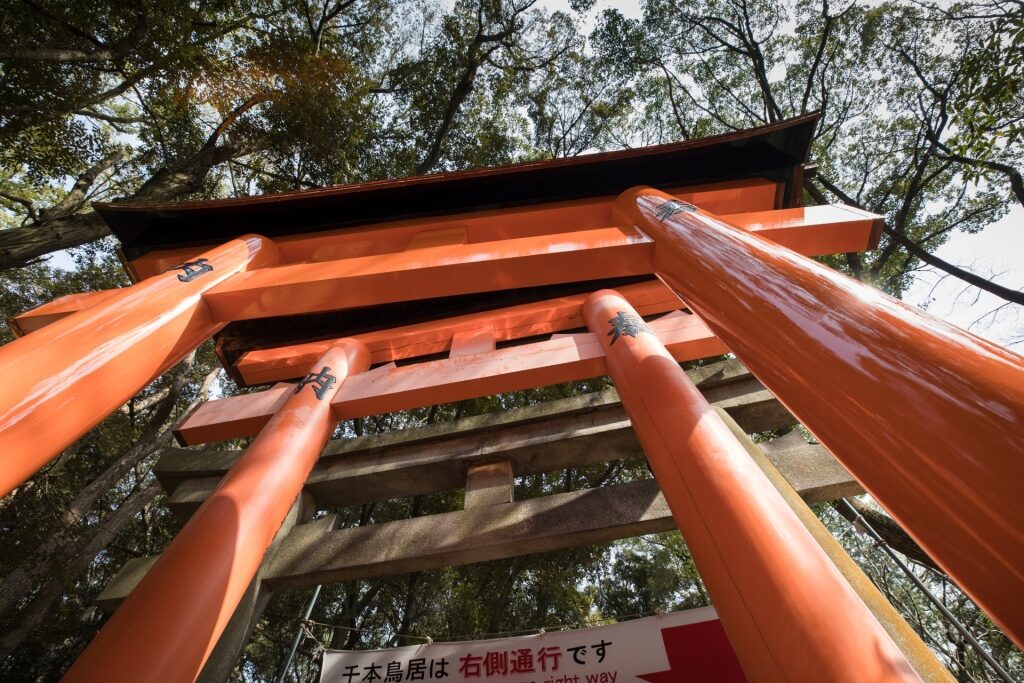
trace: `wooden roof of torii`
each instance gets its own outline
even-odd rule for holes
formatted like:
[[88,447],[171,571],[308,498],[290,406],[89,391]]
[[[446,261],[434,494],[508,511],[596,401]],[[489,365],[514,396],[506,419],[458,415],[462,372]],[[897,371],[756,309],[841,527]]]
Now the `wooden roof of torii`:
[[256,232],[269,238],[408,219],[614,195],[634,185],[647,185],[662,189],[760,177],[782,184],[776,209],[799,205],[802,166],[806,162],[819,116],[818,112],[768,125],[684,142],[460,172],[444,173],[243,198],[189,202],[143,203],[118,202],[93,204],[121,243],[125,258],[132,260],[150,251],[219,243],[246,232]]

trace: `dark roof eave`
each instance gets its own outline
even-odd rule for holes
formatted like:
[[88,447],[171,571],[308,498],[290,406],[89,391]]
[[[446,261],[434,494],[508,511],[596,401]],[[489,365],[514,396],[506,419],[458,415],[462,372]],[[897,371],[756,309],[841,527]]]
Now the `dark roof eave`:
[[132,259],[150,250],[221,242],[246,232],[258,232],[270,237],[410,218],[615,194],[636,184],[666,187],[760,176],[788,182],[794,167],[806,162],[819,114],[814,113],[765,126],[686,142],[476,170],[436,174],[251,197],[193,202],[140,203],[124,202],[94,203],[94,207],[119,239],[127,256]]

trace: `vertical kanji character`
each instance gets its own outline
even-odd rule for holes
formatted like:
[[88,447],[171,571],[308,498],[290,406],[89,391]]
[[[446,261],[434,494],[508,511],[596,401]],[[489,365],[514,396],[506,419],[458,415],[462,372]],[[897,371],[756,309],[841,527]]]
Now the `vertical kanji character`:
[[308,373],[296,386],[294,393],[297,394],[306,386],[310,384],[314,385],[313,390],[319,401],[322,400],[328,391],[336,381],[336,376],[329,374],[331,368],[325,366],[317,373]]
[[[537,658],[541,666],[543,672],[559,670],[560,657],[562,653],[560,648],[553,646],[541,648],[538,654]],[[549,669],[548,663],[551,659],[551,665]]]
[[213,266],[209,265],[208,260],[203,257],[194,261],[186,262],[172,268],[169,270],[176,270],[181,269],[183,273],[177,275],[177,279],[181,282],[187,283],[204,274],[213,271]]
[[608,320],[612,327],[608,334],[612,339],[609,345],[613,345],[622,335],[637,337],[642,331],[653,335],[652,331],[641,318],[635,315],[619,311],[615,318]]
[[403,678],[402,665],[402,661],[393,661],[388,663],[385,678],[385,683],[401,683]]
[[408,663],[406,676],[406,680],[424,680],[426,676],[426,658],[411,658]]
[[459,671],[465,678],[476,677],[481,677],[481,671],[483,658],[479,656],[471,654],[467,654],[463,657],[459,659],[460,663]]
[[485,657],[484,666],[485,672],[488,677],[494,675],[508,675],[508,655],[507,651],[501,651],[499,652],[487,652]]
[[346,683],[351,683],[353,678],[358,675],[357,671],[359,667],[356,665],[347,665],[344,672],[341,675],[347,678]]
[[510,673],[531,673],[535,671],[533,653],[531,649],[519,649],[512,652],[511,669]]
[[381,679],[380,670],[383,668],[378,664],[372,663],[369,665],[363,667],[366,672],[361,680],[367,683],[373,683],[373,682]]

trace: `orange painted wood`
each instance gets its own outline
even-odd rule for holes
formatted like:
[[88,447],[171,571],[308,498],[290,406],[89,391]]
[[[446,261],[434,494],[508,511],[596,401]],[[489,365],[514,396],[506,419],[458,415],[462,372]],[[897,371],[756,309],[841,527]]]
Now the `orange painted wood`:
[[[399,367],[389,363],[350,379],[334,399],[337,419],[348,419],[562,382],[585,379],[606,374],[603,352],[599,341],[590,333],[561,335],[556,339],[483,353]],[[257,432],[286,398],[291,385],[281,385],[265,391],[207,402],[201,405],[181,422],[176,433],[182,444],[192,445],[251,435]],[[726,347],[709,332],[701,320],[695,315],[678,312],[649,323],[674,357],[681,362],[726,353]]]
[[760,212],[735,213],[718,217],[725,222],[753,233],[807,256],[814,256],[838,253],[865,251],[876,247],[881,234],[883,218],[877,215],[844,205],[820,205],[815,206]]
[[650,274],[651,240],[630,229],[608,228],[475,244],[430,247],[375,256],[316,263],[288,265],[244,273],[207,293],[204,299],[217,320],[227,321],[338,310],[386,303],[621,276]]
[[[385,254],[405,250],[417,234],[423,231],[465,230],[468,244],[559,233],[574,230],[592,230],[610,225],[609,214],[614,197],[607,197],[501,209],[422,219],[388,222],[360,229],[349,228],[277,238],[283,263],[320,262]],[[678,198],[699,204],[719,213],[774,209],[778,183],[764,179],[753,178],[669,190]],[[149,277],[197,254],[202,247],[151,252],[128,263],[130,269],[139,279]]]
[[449,353],[449,357],[466,356],[495,351],[495,335],[492,327],[456,331],[452,336]]
[[[367,346],[375,364],[434,354],[448,351],[454,333],[487,327],[494,329],[495,341],[500,342],[584,327],[581,306],[588,294],[582,293],[553,299],[359,335],[354,337]],[[333,340],[320,341],[246,352],[235,364],[235,368],[247,384],[251,385],[291,379],[300,376],[312,361],[330,346]],[[653,280],[620,288],[620,292],[644,315],[663,313],[684,307],[682,301],[660,281]]]
[[643,328],[641,319],[625,299],[612,290],[593,293],[583,307],[588,326],[605,351],[607,367],[648,460],[749,681],[820,681],[843,682],[920,680],[908,661],[766,476],[655,335]]
[[121,290],[114,289],[66,295],[53,300],[36,308],[8,319],[8,325],[16,337],[20,337],[35,331],[71,314],[98,304],[116,294]]
[[[218,314],[227,319],[234,311],[245,308],[249,299],[267,297],[277,302],[272,307],[254,303],[250,315],[307,313],[311,306],[303,301],[310,291],[319,297],[316,311],[349,307],[348,299],[356,298],[359,305],[475,291],[477,281],[481,290],[528,286],[552,282],[551,268],[543,263],[545,258],[587,274],[573,277],[578,280],[592,278],[598,267],[590,256],[578,258],[562,254],[531,252],[514,255],[528,243],[510,241],[493,254],[465,242],[466,225],[417,231],[405,230],[393,240],[384,239],[388,231],[380,232],[381,240],[372,243],[375,248],[392,247],[395,253],[314,264],[295,264],[257,276],[247,284],[231,288],[229,305],[222,302]],[[862,251],[877,244],[881,228],[880,218],[848,207],[826,206],[720,215],[720,219],[753,232],[807,256]],[[565,248],[567,236],[582,236],[576,249],[596,249],[593,239],[601,234],[600,229],[565,233],[559,238],[546,233],[538,237],[552,248]],[[57,319],[41,307],[14,317],[13,326],[35,330]],[[622,258],[603,252],[600,263],[615,262],[608,271],[644,269],[637,263],[638,253]],[[500,258],[509,271],[502,273],[493,272],[476,259],[482,256]],[[176,250],[160,263],[163,268],[176,264],[189,251]],[[536,269],[506,260],[540,257]],[[350,236],[339,235],[331,239],[338,240],[337,253],[343,253]],[[74,299],[69,299],[58,308],[62,314],[75,310]],[[566,210],[561,218],[588,221],[576,213]],[[455,245],[450,262],[438,250]],[[417,256],[404,261],[397,253],[412,249]],[[389,298],[377,301],[370,292],[385,292]],[[323,244],[317,256],[325,256],[331,245]],[[406,268],[427,268],[421,273],[401,272]],[[579,227],[571,222],[559,222],[563,229]],[[347,299],[337,294],[338,287],[350,294]],[[328,238],[317,236],[309,239],[318,244]],[[269,282],[280,275],[285,281],[280,284]],[[409,295],[418,289],[428,294]]]
[[361,344],[346,340],[332,347],[310,369],[310,373],[329,373],[335,381],[290,388],[284,402],[249,447],[65,675],[65,682],[193,681],[197,677],[258,570],[264,556],[337,424],[329,401],[350,376],[368,368],[369,354]]
[[667,206],[674,198],[650,188],[635,188],[619,197],[617,208],[625,224],[635,224],[656,240],[655,263],[659,276],[685,299],[748,368],[784,404],[1018,645],[1024,645],[1024,457],[1024,357],[933,317],[777,244],[730,226],[704,211]]
[[63,318],[30,335],[0,347],[0,375],[4,387],[0,395],[0,498],[10,491],[224,325],[211,316],[202,298],[205,291],[243,272],[275,261],[274,243],[250,234],[210,250],[205,255],[208,270],[183,282],[183,271],[172,271],[115,292],[100,303]]
[[463,225],[449,228],[421,230],[412,236],[411,240],[406,248],[407,250],[450,245],[459,245],[467,243],[467,227]]

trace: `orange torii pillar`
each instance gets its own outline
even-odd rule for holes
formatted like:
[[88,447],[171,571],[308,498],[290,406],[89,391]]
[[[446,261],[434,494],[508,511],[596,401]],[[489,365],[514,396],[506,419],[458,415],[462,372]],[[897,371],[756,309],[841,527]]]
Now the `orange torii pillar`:
[[794,252],[736,228],[691,205],[649,188],[633,188],[617,198],[614,213],[618,221],[636,226],[655,240],[655,272],[697,312],[708,326],[994,620],[1018,646],[1024,646],[1024,412],[1024,357],[944,322]]
[[0,375],[4,383],[0,398],[0,498],[8,494],[60,452],[128,400],[140,390],[225,325],[213,319],[202,299],[204,293],[239,272],[274,264],[278,257],[276,245],[262,236],[246,235],[207,251],[197,259],[123,289],[93,307],[82,310],[0,348]]
[[258,569],[265,554],[337,424],[330,402],[347,376],[368,369],[371,355],[362,343],[346,338],[330,348],[317,362],[163,554],[66,674],[64,681],[127,683],[146,681],[189,682],[195,680]]
[[689,548],[747,677],[752,681],[900,681],[919,680],[911,665],[761,470],[629,303],[614,291],[603,290],[592,295],[583,306],[588,328],[603,341],[609,373],[657,480]]

